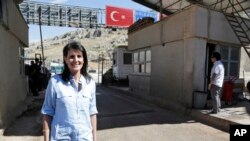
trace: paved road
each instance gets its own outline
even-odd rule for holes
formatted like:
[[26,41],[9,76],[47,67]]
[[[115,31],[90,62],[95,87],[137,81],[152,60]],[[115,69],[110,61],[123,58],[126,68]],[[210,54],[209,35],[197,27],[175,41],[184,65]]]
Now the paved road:
[[99,106],[98,125],[99,125],[98,136],[99,141],[202,141],[229,141],[229,134],[198,122],[186,116],[177,114],[173,112],[165,110],[153,105],[151,105],[137,99],[132,98],[123,94],[121,94],[117,91],[112,90],[103,87],[98,90],[98,98],[97,98]]
[[[173,112],[162,109],[154,105],[149,104],[137,99],[127,96],[123,92],[122,95],[119,91],[103,87],[98,87],[97,92],[97,104],[99,112],[98,117],[98,141],[202,141],[229,141],[229,134],[198,122],[186,116],[177,114]],[[41,135],[41,125],[39,111],[41,100],[35,100],[32,108],[15,122],[12,127],[8,129],[5,136],[0,137],[0,141],[42,141],[43,139]]]

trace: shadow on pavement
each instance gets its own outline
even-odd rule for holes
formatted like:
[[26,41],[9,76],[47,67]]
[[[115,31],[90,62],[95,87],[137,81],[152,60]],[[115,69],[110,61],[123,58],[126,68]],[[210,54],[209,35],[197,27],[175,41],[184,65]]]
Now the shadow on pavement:
[[43,101],[43,99],[34,99],[31,105],[29,105],[27,111],[26,111],[13,122],[11,126],[4,131],[4,136],[41,136],[42,134],[42,124],[40,111]]
[[99,113],[98,114],[98,130],[123,127],[136,126],[146,125],[153,124],[177,124],[195,122],[191,120],[191,119],[173,112],[164,110],[154,105],[150,105],[141,100],[128,96],[124,96],[127,94],[121,94],[121,92],[105,87],[100,86],[97,90],[97,105]]

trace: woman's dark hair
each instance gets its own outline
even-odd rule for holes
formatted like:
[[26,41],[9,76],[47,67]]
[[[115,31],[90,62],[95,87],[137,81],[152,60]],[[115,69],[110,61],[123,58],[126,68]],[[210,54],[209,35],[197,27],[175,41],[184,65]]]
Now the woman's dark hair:
[[249,93],[250,93],[250,80],[247,84],[247,88]]
[[212,57],[216,58],[217,62],[219,60],[221,60],[221,56],[220,53],[216,52],[213,52],[212,55]]
[[[78,50],[82,52],[84,62],[83,67],[82,66],[80,73],[81,71],[81,73],[85,78],[88,83],[91,78],[87,72],[88,62],[87,53],[85,49],[79,42],[73,41],[69,43],[65,46],[64,45],[63,52],[63,56],[67,58],[68,52],[70,49]],[[62,79],[67,82],[70,80],[70,71],[65,61],[63,61],[64,65],[64,69],[62,73]]]

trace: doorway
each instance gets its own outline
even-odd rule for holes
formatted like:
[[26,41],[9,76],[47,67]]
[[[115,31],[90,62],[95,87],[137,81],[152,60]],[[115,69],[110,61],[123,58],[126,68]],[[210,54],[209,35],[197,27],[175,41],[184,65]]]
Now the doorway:
[[211,70],[213,66],[213,62],[212,64],[210,57],[211,59],[212,52],[214,52],[216,48],[216,44],[208,43],[207,42],[206,50],[206,54],[205,65],[206,63],[205,76],[206,76],[204,86],[204,91],[207,92],[208,90],[208,85],[210,82],[210,76]]

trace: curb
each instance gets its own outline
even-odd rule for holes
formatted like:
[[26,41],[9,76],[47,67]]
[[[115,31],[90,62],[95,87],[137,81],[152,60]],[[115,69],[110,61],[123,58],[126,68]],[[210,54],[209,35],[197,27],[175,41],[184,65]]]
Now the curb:
[[198,110],[192,109],[190,114],[189,115],[195,119],[200,122],[216,128],[229,133],[230,127],[230,125],[240,124],[229,120],[228,120],[214,116],[211,115],[207,113],[208,114],[202,113],[202,112]]

